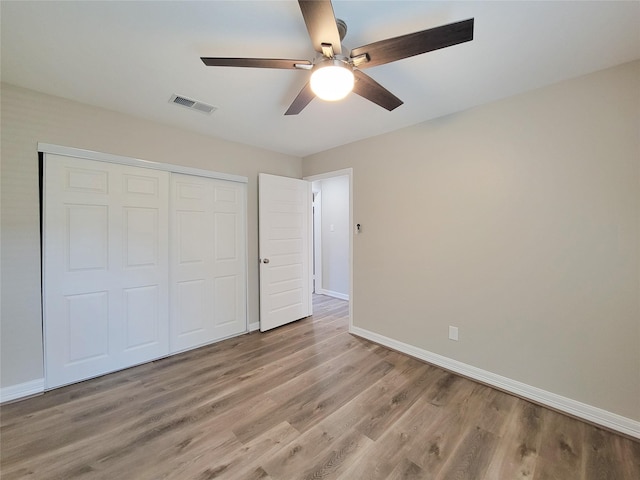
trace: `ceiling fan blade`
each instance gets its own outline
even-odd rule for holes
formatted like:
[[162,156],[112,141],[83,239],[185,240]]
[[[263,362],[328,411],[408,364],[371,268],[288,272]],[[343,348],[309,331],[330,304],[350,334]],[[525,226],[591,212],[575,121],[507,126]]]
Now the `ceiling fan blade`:
[[315,97],[315,95],[311,89],[309,81],[299,93],[292,103],[289,108],[285,113],[285,115],[296,115],[300,113]]
[[205,65],[210,66],[239,67],[265,68],[286,69],[290,69],[305,68],[303,67],[298,67],[295,65],[307,65],[311,67],[311,62],[307,60],[279,59],[255,58],[231,58],[209,57],[201,57],[201,59]]
[[341,47],[340,38],[332,5],[330,0],[299,0],[299,5],[310,37],[314,48],[318,52],[322,53],[322,44],[332,44],[334,54],[341,54]]
[[401,100],[366,74],[358,70],[354,70],[355,81],[353,89],[353,92],[370,101],[390,111],[391,111],[403,104],[403,101]]
[[351,57],[357,57],[365,54],[369,60],[358,65],[360,69],[368,68],[402,59],[473,40],[474,18],[433,28],[372,43],[352,50]]

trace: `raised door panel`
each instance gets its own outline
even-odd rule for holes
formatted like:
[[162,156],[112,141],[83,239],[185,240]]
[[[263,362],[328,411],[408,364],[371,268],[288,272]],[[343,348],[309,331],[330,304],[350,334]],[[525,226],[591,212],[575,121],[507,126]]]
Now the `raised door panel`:
[[210,227],[207,225],[208,219],[207,212],[200,210],[186,210],[185,207],[178,207],[181,209],[175,211],[174,215],[176,231],[174,233],[176,256],[176,261],[181,269],[191,268],[204,270],[207,261],[208,245],[201,240],[209,234]]
[[64,296],[65,307],[60,339],[65,344],[66,356],[64,360],[65,365],[69,366],[73,365],[78,366],[86,365],[89,369],[94,368],[88,365],[97,360],[105,359],[110,355],[109,346],[109,291],[98,291]]
[[181,342],[191,342],[190,337],[196,337],[195,343],[198,343],[208,335],[206,318],[208,303],[208,298],[206,285],[206,281],[202,279],[189,280],[176,282],[176,294],[174,299],[176,310],[175,323],[173,331],[177,341]]
[[123,289],[124,302],[123,309],[123,317],[126,335],[124,349],[128,352],[147,348],[162,342],[163,324],[166,320],[161,314],[159,306],[163,303],[160,300],[160,289],[158,285],[150,285]]
[[159,264],[159,255],[160,221],[158,208],[138,207],[123,207],[124,256],[124,268],[130,269],[134,268],[147,267],[156,268]]
[[68,203],[65,207],[66,219],[65,225],[66,245],[65,252],[67,259],[67,272],[74,272],[97,270],[106,270],[108,259],[108,225],[109,207],[105,205],[73,205]]

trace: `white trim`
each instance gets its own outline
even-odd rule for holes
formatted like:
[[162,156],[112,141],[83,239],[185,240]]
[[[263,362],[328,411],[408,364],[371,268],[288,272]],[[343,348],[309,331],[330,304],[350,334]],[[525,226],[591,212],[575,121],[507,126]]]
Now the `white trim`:
[[[314,281],[313,285],[314,289],[314,293],[320,293],[323,284],[322,277],[322,192],[320,188],[313,198],[313,241]],[[313,189],[313,181],[311,183]]]
[[[249,315],[250,309],[249,286],[250,279],[249,266],[249,241],[248,234],[249,230],[248,197],[248,187],[246,184],[243,189],[244,191],[244,243],[245,265],[244,271],[245,277],[244,287],[245,301],[245,323],[246,333],[252,332],[252,323],[250,323]],[[259,322],[257,322],[258,327],[259,329]]]
[[313,293],[314,289],[313,274],[314,251],[313,250],[313,199],[312,186],[311,182],[307,182],[307,238],[308,246],[307,244],[308,255],[307,253],[308,283],[307,287],[308,289],[308,303],[306,312],[310,315],[313,315]]
[[349,300],[349,295],[347,294],[342,293],[329,290],[325,289],[320,289],[316,288],[316,293],[344,300]]
[[640,439],[640,422],[563,396],[537,388],[461,362],[422,349],[355,326],[350,326],[349,332],[353,334],[427,362],[459,374],[551,408],[639,439]]
[[303,177],[303,179],[312,182],[342,176],[351,176],[353,169],[351,168],[343,169],[314,175]]
[[349,178],[349,223],[351,227],[349,235],[349,329],[353,328],[353,279],[354,273],[353,258],[354,244],[353,246],[355,225],[354,218],[354,211],[353,204],[354,206],[353,172],[352,167],[345,170],[347,170]]
[[41,394],[44,392],[44,377],[39,379],[33,380],[23,383],[0,388],[0,403],[11,401],[31,396]]
[[252,322],[254,323],[249,323],[249,327],[248,332],[250,333],[259,330],[260,326],[260,323],[258,322]]
[[248,178],[243,176],[223,173],[178,165],[151,161],[87,150],[38,142],[38,151],[40,152],[72,157],[92,160],[160,170],[197,176],[231,181],[241,183],[248,183]]

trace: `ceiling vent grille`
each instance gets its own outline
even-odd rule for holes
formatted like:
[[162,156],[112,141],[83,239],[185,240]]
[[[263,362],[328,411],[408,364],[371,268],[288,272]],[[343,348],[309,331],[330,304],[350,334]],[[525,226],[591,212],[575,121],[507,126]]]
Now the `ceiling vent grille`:
[[210,114],[214,112],[217,108],[213,106],[194,100],[188,98],[183,96],[174,94],[170,98],[169,102],[180,106],[201,112],[206,114]]

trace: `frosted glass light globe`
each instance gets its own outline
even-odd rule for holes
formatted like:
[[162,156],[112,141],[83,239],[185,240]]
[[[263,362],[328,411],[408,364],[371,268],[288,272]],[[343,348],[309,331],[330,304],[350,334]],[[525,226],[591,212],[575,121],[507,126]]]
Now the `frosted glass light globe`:
[[354,76],[350,67],[342,61],[336,60],[329,60],[326,65],[319,64],[315,68],[311,76],[310,83],[311,88],[317,97],[323,100],[334,101],[345,98],[347,94],[352,91],[354,84]]

